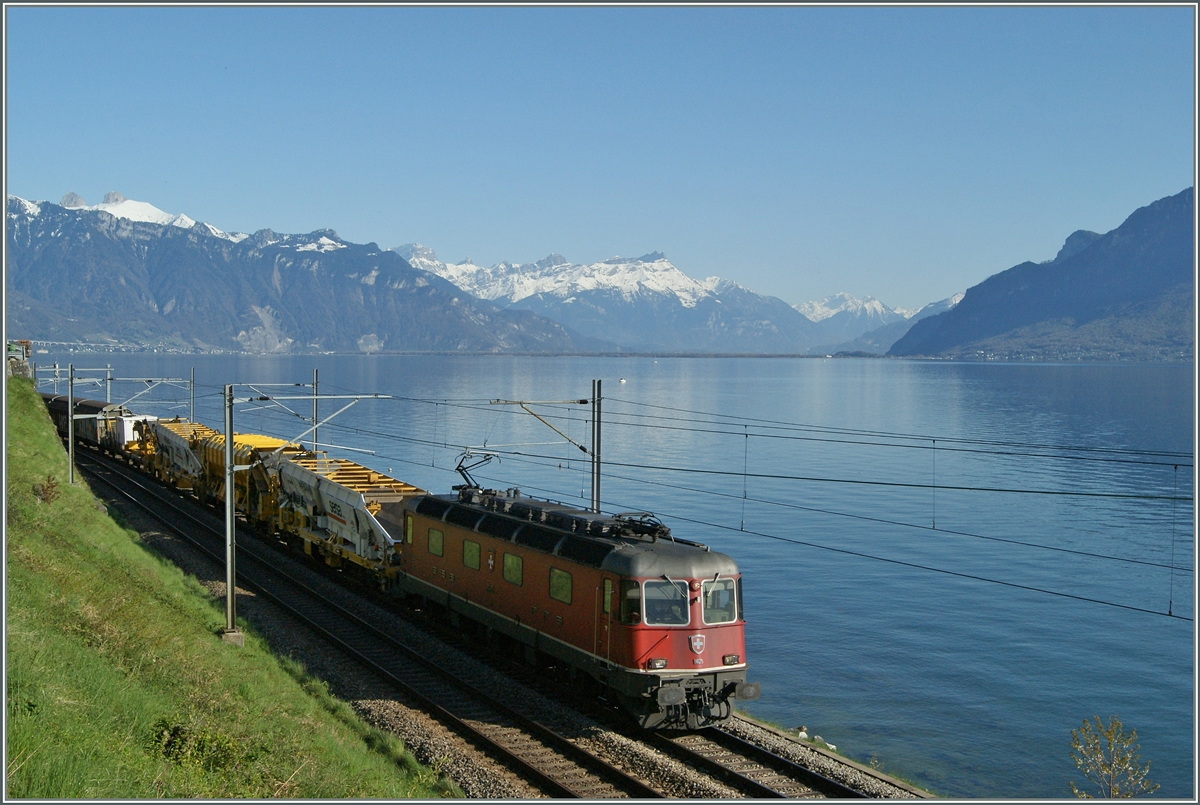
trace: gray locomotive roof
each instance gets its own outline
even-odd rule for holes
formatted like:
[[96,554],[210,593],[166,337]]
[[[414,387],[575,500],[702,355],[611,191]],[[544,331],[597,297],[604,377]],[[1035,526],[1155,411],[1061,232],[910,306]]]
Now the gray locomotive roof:
[[[691,578],[738,573],[737,565],[729,556],[716,552],[701,544],[672,537],[669,529],[647,514],[607,516],[551,502],[476,490],[465,490],[459,495],[426,496],[395,505],[508,540],[532,549],[560,556],[624,576],[653,577],[664,575]],[[401,511],[390,512],[386,504],[378,517],[388,527],[400,528]]]
[[622,576],[645,577],[657,577],[663,575],[671,577],[711,577],[718,573],[724,576],[738,574],[737,565],[730,556],[714,551],[699,549],[691,545],[676,543],[667,538],[652,543],[642,542],[626,542],[617,546],[615,550],[606,556],[601,568]]

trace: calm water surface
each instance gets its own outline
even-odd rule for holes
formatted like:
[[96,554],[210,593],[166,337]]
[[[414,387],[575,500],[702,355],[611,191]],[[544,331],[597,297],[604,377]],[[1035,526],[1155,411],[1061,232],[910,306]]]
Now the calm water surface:
[[[593,377],[604,380],[604,510],[654,510],[679,534],[734,556],[745,575],[748,658],[765,694],[749,712],[787,727],[805,725],[849,756],[953,797],[1070,797],[1068,781],[1084,782],[1070,760],[1070,734],[1087,716],[1116,714],[1137,733],[1160,796],[1193,798],[1194,786],[1193,374],[1190,366],[1013,365],[863,360],[331,356],[274,358],[138,355],[39,355],[39,364],[113,365],[117,376],[197,376],[197,418],[218,427],[220,383],[308,382],[319,368],[322,393],[380,392],[399,399],[360,402],[321,431],[321,440],[375,452],[344,455],[436,492],[458,482],[453,463],[464,447],[493,449],[500,457],[474,473],[482,483],[577,504],[590,493],[588,464],[582,453],[515,406],[488,405],[488,400],[560,400],[589,397]],[[293,414],[240,406],[235,429],[293,437],[306,428]],[[575,442],[588,442],[587,406],[536,406]],[[187,392],[158,390],[144,411],[186,414]],[[113,388],[114,401],[135,393],[126,383]],[[312,403],[294,402],[293,410],[309,416]],[[325,414],[345,403],[324,401]]]

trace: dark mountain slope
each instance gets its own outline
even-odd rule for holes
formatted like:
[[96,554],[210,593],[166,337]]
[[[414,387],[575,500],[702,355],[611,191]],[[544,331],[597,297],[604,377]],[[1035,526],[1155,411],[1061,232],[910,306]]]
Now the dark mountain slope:
[[1162,359],[1164,351],[1180,360],[1178,350],[1193,351],[1194,333],[1190,311],[1194,303],[1193,188],[1138,209],[1116,229],[1098,238],[1092,233],[1076,232],[1053,262],[1045,264],[1024,263],[996,275],[969,289],[961,302],[952,310],[916,323],[890,350],[889,355],[969,356],[1061,358],[1074,357]]

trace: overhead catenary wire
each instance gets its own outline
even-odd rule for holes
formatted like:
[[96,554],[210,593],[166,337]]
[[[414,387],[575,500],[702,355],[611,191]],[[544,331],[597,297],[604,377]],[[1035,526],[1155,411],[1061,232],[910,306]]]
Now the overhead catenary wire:
[[[755,437],[795,441],[808,441],[923,450],[939,449],[943,452],[957,452],[1019,457],[1049,458],[1116,463],[1126,463],[1192,467],[1191,463],[1168,461],[1147,461],[1111,456],[1143,456],[1163,458],[1190,458],[1190,454],[1172,451],[1047,444],[1002,440],[969,439],[813,425],[705,412],[626,400],[618,397],[609,397],[610,401],[624,403],[632,406],[673,411],[730,420],[729,425],[739,428],[755,425],[771,431],[796,431],[841,435],[868,436],[881,439],[906,440],[914,443],[905,443],[820,438],[805,436],[791,436],[780,433],[754,433]],[[608,410],[609,417],[640,417],[652,422],[629,422],[610,420],[615,424],[638,427],[735,436],[742,435],[741,431],[704,428],[688,428],[661,424],[659,420],[688,422],[715,425],[723,423],[658,415],[630,414],[617,410]],[[490,401],[483,398],[427,398],[394,396],[395,401],[422,404],[435,404],[472,410],[488,410]],[[946,447],[953,444],[1024,448],[1029,450],[1060,451],[1056,454],[989,450],[960,447]],[[923,444],[935,438],[943,443],[940,447]],[[566,411],[562,406],[546,406]]]
[[[1193,618],[1132,605],[1012,582],[886,557],[866,553],[748,529],[744,530],[687,516],[661,511],[658,516],[722,530],[748,534],[777,541],[895,565],[1033,592],[1089,603],[1108,606],[1136,612],[1192,622]],[[553,494],[563,494],[554,490],[534,486],[526,487]],[[481,476],[487,480],[500,481],[498,479]],[[605,501],[608,505],[613,505],[613,501]],[[620,508],[624,508],[623,504],[615,504]]]
[[[748,473],[748,437],[753,434],[756,438],[793,438],[770,433],[749,433],[749,422],[740,424],[744,446],[744,465],[742,473],[662,465],[650,466],[620,462],[606,461],[602,464],[610,470],[619,467],[635,467],[667,472],[687,472],[718,476],[742,474],[744,479],[743,500],[767,505],[788,506],[793,508],[917,528],[928,528],[919,525],[809,507],[762,499],[749,496],[746,486],[748,478],[778,479],[834,483],[851,483],[909,488],[936,487],[936,482],[926,485],[920,484],[838,478],[824,478],[812,476],[796,476],[766,473]],[[1179,497],[1177,480],[1178,464],[1174,466],[1176,481],[1171,495],[1136,495],[1116,493],[1090,493],[1061,490],[1012,489],[966,486],[941,488],[949,490],[1099,497],[1145,500],[1169,499],[1173,502],[1172,527],[1172,559],[1169,567],[1162,564],[1052,546],[1047,546],[999,537],[991,537],[963,532],[939,530],[939,533],[954,534],[1082,555],[1117,561],[1126,561],[1136,564],[1145,564],[1172,568],[1172,589],[1167,616],[1187,620],[1192,619],[1173,615],[1173,592],[1175,524],[1175,504],[1179,501],[1191,502],[1192,497]],[[1160,615],[1165,614],[1154,610],[1011,582],[885,557],[881,557],[862,552],[822,545],[759,531],[745,529],[744,517],[739,527],[728,526],[664,512],[663,516],[725,530],[739,531],[760,537],[897,564],[955,576],[1053,595]],[[448,448],[447,431],[443,431],[442,439],[422,439],[337,423],[338,428],[363,434],[384,437],[399,441]],[[483,411],[485,401],[478,398],[451,402],[443,400],[436,401],[437,406],[446,406],[440,409],[447,414],[450,407]],[[1121,451],[1102,448],[1077,448],[1081,450],[1105,454],[1171,456],[1166,451]],[[1072,450],[1077,449],[1060,446],[1032,445],[1025,443],[976,440],[968,443],[995,445],[1014,445],[1032,449]],[[557,457],[518,451],[505,452],[501,453],[521,461],[557,460]],[[613,475],[633,482],[648,483],[684,489],[692,489],[646,479]],[[381,456],[402,463],[418,466],[428,466],[396,456]],[[872,432],[880,438],[920,438],[905,436]],[[1076,457],[1040,454],[1030,454],[1037,458],[1074,458]],[[1007,455],[1012,454],[986,450],[981,451],[965,450],[962,452],[980,452],[996,455]],[[406,397],[403,401],[426,404],[435,402]],[[943,449],[930,437],[930,446],[924,449]],[[489,429],[489,437],[497,425],[497,418],[493,418]],[[1140,462],[1117,459],[1123,463],[1161,463],[1157,462]],[[273,416],[279,416],[284,412],[276,411],[266,412]],[[870,443],[876,446],[896,446],[886,443]],[[553,490],[542,490],[557,495],[564,494]],[[1091,458],[1087,460],[1114,460],[1107,458]],[[722,431],[727,435],[740,435],[730,431]],[[829,440],[847,443],[861,443],[842,440]],[[691,490],[708,494],[721,494],[698,490]],[[961,444],[965,440],[948,440]],[[522,484],[528,488],[537,489],[541,488]],[[445,472],[452,472],[448,469],[438,468]],[[1186,469],[1193,465],[1184,463]]]
[[[783,421],[698,411],[635,401],[614,397],[613,400],[633,406],[666,410],[727,419],[740,425],[744,422],[759,423],[765,427],[858,435],[865,435],[889,438],[926,441],[936,437],[928,434],[911,434],[827,426],[817,426]],[[1190,457],[1190,454],[1173,451],[1138,450],[1123,448],[1081,447],[1000,440],[967,439],[936,436],[944,442],[1001,446],[1023,447],[1032,449],[1065,450],[1120,454]]]
[[[604,467],[631,467],[650,470],[688,474],[754,478],[758,479],[918,489],[932,489],[934,485],[930,483],[891,481],[766,473],[744,473],[731,470],[720,470],[641,463],[618,462],[604,459],[601,463]],[[978,492],[1092,498],[1102,498],[1136,500],[1173,500],[1175,495],[1142,494],[1111,492],[1091,492],[1064,490],[992,487],[961,485],[938,485],[937,488],[946,491]],[[394,439],[417,444],[432,445],[435,441],[340,424],[333,427],[350,428],[362,434]],[[496,450],[501,454],[506,455],[557,460],[557,456],[517,451]],[[1180,500],[1191,501],[1192,497],[1179,497]],[[495,424],[494,420],[488,432],[494,431]]]
[[[978,534],[966,531],[941,528],[889,519],[755,497],[747,495],[744,499],[749,502],[909,528],[936,531],[941,534],[959,536],[1110,561],[1164,568],[1172,568],[1191,573],[1191,568],[1175,568],[1174,561],[1169,565],[1161,563],[1077,549],[1054,546],[1003,537]],[[710,496],[737,498],[736,495],[618,474],[608,473],[610,478],[698,493]],[[517,452],[506,453],[498,451],[513,459],[550,469],[554,464],[534,460],[534,456]],[[387,458],[419,466],[426,466],[397,457],[382,455]],[[352,426],[339,425],[335,427],[351,430],[358,430]],[[553,461],[554,457],[543,456],[539,458]],[[578,500],[585,496],[580,494]]]
[[[757,479],[915,489],[934,489],[934,484],[926,483],[763,473],[738,472],[733,470],[719,470],[603,460],[601,466],[609,468],[633,468],[685,474],[753,478]],[[1171,495],[1112,492],[1092,492],[1064,490],[993,487],[958,485],[937,485],[941,490],[952,491],[1111,499],[1136,500],[1175,500],[1192,501],[1191,497],[1177,497],[1177,490]],[[331,427],[350,430],[363,434],[423,445],[437,445],[432,440],[390,433],[338,423]],[[520,456],[558,461],[558,456],[496,448],[497,454],[515,457]],[[488,431],[489,437],[497,425],[494,419]]]
[[[996,440],[973,440],[936,437],[944,443],[937,449],[947,452],[977,453],[982,455],[1046,458],[1114,463],[1148,464],[1158,466],[1169,466],[1175,462],[1151,461],[1110,457],[1114,455],[1127,456],[1147,456],[1169,458],[1188,457],[1188,454],[1165,451],[1039,444]],[[834,439],[786,435],[779,433],[754,433],[756,437],[789,441],[800,441],[923,450],[932,450],[934,446],[923,444],[933,438],[928,436],[794,424],[785,426],[759,426],[772,430],[791,430],[833,434],[873,436],[880,439],[905,440],[913,443],[866,441],[859,439]],[[613,420],[613,424],[635,427],[735,436],[742,433],[735,430],[719,430],[665,425],[656,420],[686,421],[715,425],[723,424],[704,420],[682,420],[676,417],[661,417],[629,414],[619,411],[611,411],[611,417],[636,416],[652,421],[644,422]],[[1022,452],[1010,450],[987,450],[959,447],[945,447],[947,443],[970,444],[1001,447],[1023,447],[1030,450],[1057,450],[1058,454]],[[735,422],[730,427],[743,427],[743,423]],[[1071,455],[1062,451],[1071,451],[1085,455]],[[1182,466],[1192,466],[1181,461]],[[463,405],[467,409],[475,406]]]

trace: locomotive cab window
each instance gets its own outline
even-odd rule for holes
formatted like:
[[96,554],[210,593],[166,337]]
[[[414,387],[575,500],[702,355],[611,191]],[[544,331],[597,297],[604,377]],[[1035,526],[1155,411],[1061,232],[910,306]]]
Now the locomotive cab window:
[[735,582],[732,578],[703,581],[702,589],[703,611],[703,619],[706,624],[728,623],[734,621],[736,617],[735,598]]
[[549,594],[551,598],[566,604],[571,604],[572,598],[572,575],[568,572],[560,570],[556,568],[551,568],[549,572]]
[[441,557],[443,553],[444,536],[442,531],[431,528],[428,531],[428,549],[431,554]]
[[520,556],[508,553],[503,553],[503,577],[507,582],[520,586],[523,582],[523,560]]
[[672,626],[687,625],[689,621],[688,582],[675,580],[651,580],[645,582],[645,624],[650,625],[661,625]]
[[624,624],[636,624],[640,622],[641,616],[641,589],[639,583],[633,580],[621,580],[620,585],[620,621]]
[[464,540],[463,545],[463,563],[466,567],[478,570],[480,567],[480,543],[470,540]]

